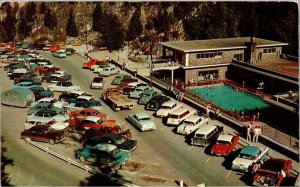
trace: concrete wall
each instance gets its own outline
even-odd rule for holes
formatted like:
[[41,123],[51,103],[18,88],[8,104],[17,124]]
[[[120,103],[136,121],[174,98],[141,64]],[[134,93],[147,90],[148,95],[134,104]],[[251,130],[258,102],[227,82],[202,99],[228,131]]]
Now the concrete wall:
[[262,54],[262,58],[261,60],[275,59],[279,59],[280,55],[282,51],[282,47],[276,47],[275,49],[277,50],[273,53],[263,53],[263,50],[267,48],[258,48],[257,51],[257,61],[259,56],[260,51]]
[[[244,54],[244,50],[231,50],[227,51],[219,51],[222,52],[222,57],[209,58],[197,59],[196,56],[201,52],[197,53],[189,53],[189,61],[188,66],[194,66],[209,65],[225,63],[229,63],[234,59],[234,55],[237,54]],[[214,52],[213,50],[212,52]]]

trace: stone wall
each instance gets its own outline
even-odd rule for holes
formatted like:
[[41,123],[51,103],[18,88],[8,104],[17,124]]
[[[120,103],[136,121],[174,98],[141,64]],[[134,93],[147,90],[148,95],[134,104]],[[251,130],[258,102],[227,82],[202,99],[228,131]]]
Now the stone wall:
[[199,72],[211,71],[218,70],[219,78],[224,79],[225,77],[225,73],[227,72],[228,66],[222,66],[220,67],[211,67],[205,68],[189,69],[185,70],[185,79],[186,77],[185,82],[187,83],[189,79],[193,79],[198,80]]
[[[263,53],[263,50],[267,48],[258,48],[257,51],[257,59],[259,55],[258,55],[261,51],[262,55],[262,59],[261,60],[275,59],[279,59],[279,57],[281,53],[282,47],[275,47],[276,51],[273,53]],[[272,48],[274,48],[273,46]]]
[[[189,62],[188,66],[194,66],[209,65],[225,63],[230,63],[233,59],[235,54],[244,54],[244,50],[230,50],[226,51],[219,51],[222,52],[222,56],[220,57],[211,58],[207,58],[197,59],[196,55],[200,53],[201,52],[197,53],[189,53]],[[216,51],[210,51],[213,52],[218,52]]]

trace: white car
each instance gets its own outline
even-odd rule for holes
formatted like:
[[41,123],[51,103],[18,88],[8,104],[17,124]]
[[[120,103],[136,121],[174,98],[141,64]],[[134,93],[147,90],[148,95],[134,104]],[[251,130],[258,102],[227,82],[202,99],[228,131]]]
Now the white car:
[[94,64],[96,65],[92,65],[91,68],[94,72],[94,73],[98,73],[103,70],[103,69],[114,65],[108,65],[110,64],[104,65]]
[[177,127],[177,133],[180,134],[186,134],[188,135],[197,130],[199,127],[208,122],[208,118],[207,118],[203,116],[195,115],[193,115],[185,119],[181,125]]
[[40,121],[43,120],[54,120],[58,122],[67,122],[69,120],[69,116],[68,115],[60,114],[62,113],[58,113],[55,111],[50,109],[48,110],[41,110],[34,114],[30,115],[28,115],[26,121],[35,120],[35,121],[40,120]]
[[70,113],[77,110],[82,110],[88,108],[94,109],[100,112],[101,112],[102,106],[96,106],[91,103],[93,102],[77,102],[75,103],[71,103],[65,106],[64,105],[65,112],[69,114]]
[[48,86],[48,90],[53,91],[60,92],[64,92],[79,91],[82,89],[78,86],[73,85],[71,82],[58,82],[55,84],[49,84]]
[[257,163],[260,161],[265,161],[263,160],[267,159],[269,148],[266,148],[264,149],[260,147],[250,145],[243,148],[237,157],[233,160],[231,169],[237,171],[243,172],[245,173],[249,171],[249,168],[252,164]]
[[52,74],[63,75],[65,75],[68,74],[64,71],[56,71]]
[[46,97],[44,98],[43,98],[35,102],[31,103],[31,107],[32,107],[39,103],[52,103],[54,107],[60,108],[64,108],[62,107],[68,104],[67,102],[58,101],[56,98],[50,98]]
[[93,89],[103,89],[104,85],[104,81],[102,77],[95,77],[91,83],[90,88]]
[[66,58],[66,56],[67,56],[65,52],[61,51],[56,51],[58,52],[54,52],[52,55],[52,56],[60,58]]
[[171,101],[164,103],[159,110],[157,110],[155,115],[157,116],[155,117],[166,117],[172,112],[177,109],[182,107],[183,105],[181,103],[174,101]]
[[57,130],[61,130],[66,131],[68,129],[69,123],[67,122],[57,122],[53,119],[44,119],[39,117],[35,117],[35,118],[30,119],[24,124],[24,128],[26,129],[30,129],[32,127],[36,125],[47,125],[51,128],[49,129]]
[[196,111],[194,110],[189,109],[185,108],[180,108],[176,110],[172,111],[168,117],[167,121],[167,125],[176,126],[180,125],[183,121],[194,114],[195,114]]
[[99,76],[109,76],[114,75],[120,72],[119,71],[116,67],[112,66],[111,66],[109,67],[103,68],[102,71],[99,72]]

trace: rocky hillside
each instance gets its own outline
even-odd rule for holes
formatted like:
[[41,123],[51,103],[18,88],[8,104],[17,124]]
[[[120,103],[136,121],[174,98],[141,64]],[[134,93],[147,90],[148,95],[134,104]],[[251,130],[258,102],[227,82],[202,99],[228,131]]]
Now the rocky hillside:
[[[101,19],[95,18],[94,14],[97,4],[101,8],[102,12],[110,16],[115,16],[120,24],[119,27],[124,35],[124,40],[133,40],[141,45],[146,42],[142,39],[151,31],[153,36],[155,36],[155,42],[175,40],[205,39],[247,36],[254,36],[290,43],[287,53],[294,54],[298,54],[298,8],[296,3],[284,2],[241,2],[237,3],[227,2],[30,2],[28,3],[2,3],[0,9],[0,41],[21,40],[26,39],[29,41],[70,42],[74,40],[85,42],[87,37],[87,42],[95,42],[99,40],[103,37],[103,33],[95,31],[93,23],[100,22],[105,25],[109,19]],[[73,15],[78,36],[74,37],[70,37],[66,30],[71,15]],[[140,24],[142,28],[138,28]]]

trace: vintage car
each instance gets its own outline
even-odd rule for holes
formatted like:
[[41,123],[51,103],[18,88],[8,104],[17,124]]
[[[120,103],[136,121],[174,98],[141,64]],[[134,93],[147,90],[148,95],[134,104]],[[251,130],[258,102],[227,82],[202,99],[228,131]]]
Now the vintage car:
[[33,115],[37,113],[38,111],[45,110],[49,110],[51,109],[57,111],[57,113],[65,114],[64,113],[64,109],[56,107],[53,106],[53,103],[39,103],[29,109],[27,113],[27,115]]
[[54,92],[46,90],[42,90],[44,91],[40,91],[34,92],[35,96],[35,100],[39,100],[46,97],[54,97]]
[[87,61],[89,62],[83,63],[83,68],[90,69],[91,69],[92,66],[97,64],[101,65],[102,64],[106,64],[108,63],[104,61],[100,61],[96,59],[90,59],[92,60]]
[[140,113],[133,114],[129,114],[128,117],[128,121],[129,121],[141,131],[155,130],[156,128],[156,126],[154,122],[153,122],[148,114],[144,112],[140,112]]
[[52,73],[54,74],[48,74],[42,78],[43,82],[47,83],[51,83],[64,82],[71,81],[71,75],[67,74],[63,75],[59,74]]
[[123,131],[122,130],[120,126],[113,126],[115,127],[110,128],[112,127],[97,128],[91,128],[85,131],[84,135],[84,139],[85,139],[96,136],[103,136],[107,134],[114,134],[119,136],[125,139],[126,140],[130,140],[132,136],[132,135],[129,129],[127,129]]
[[84,109],[80,111],[76,111],[69,113],[69,117],[73,119],[74,118],[79,121],[84,119],[85,117],[90,116],[95,116],[100,118],[104,120],[105,120],[109,117],[107,116],[109,115],[101,113],[97,110],[96,109],[86,108],[88,109]]
[[126,140],[119,136],[114,134],[107,134],[103,136],[96,136],[88,138],[84,143],[85,145],[94,146],[100,143],[104,143],[111,144],[117,146],[120,150],[131,151],[135,150],[137,147],[137,141],[135,140]]
[[104,68],[108,68],[109,67],[114,66],[114,65],[106,63],[107,64],[98,64],[92,65],[90,69],[93,70],[94,73],[98,73],[99,74]]
[[40,125],[44,125],[49,127],[50,129],[57,130],[67,131],[68,129],[68,125],[70,125],[66,122],[56,122],[55,120],[46,118],[36,117],[26,121],[26,123],[24,125],[25,129],[29,129],[33,127],[33,126]]
[[122,93],[126,95],[129,95],[131,91],[132,91],[136,88],[140,86],[148,86],[148,84],[139,82],[133,82],[126,84],[125,82],[123,85],[123,83],[118,86],[118,87],[122,87],[121,90],[122,88]]
[[155,115],[157,116],[155,117],[165,117],[169,116],[169,114],[178,109],[182,107],[183,105],[180,103],[176,101],[171,101],[163,103],[160,109],[156,111]]
[[38,65],[36,66],[33,64],[31,64],[31,67],[34,68],[35,71],[46,71],[50,69],[54,69],[53,68],[59,69],[61,68],[57,68],[53,65],[54,64],[50,64],[47,62],[37,62],[39,63],[35,65]]
[[121,74],[117,74],[115,78],[114,79],[111,84],[114,85],[119,85],[124,78],[125,76],[129,76],[130,75]]
[[238,144],[239,136],[235,136],[228,134],[221,134],[218,138],[216,142],[213,146],[211,150],[211,155],[224,156],[228,156],[234,150],[235,150],[236,145]]
[[266,148],[264,149],[260,147],[250,145],[243,148],[237,157],[233,160],[231,169],[237,171],[245,173],[249,171],[249,167],[254,164],[260,162],[258,161],[263,161],[267,159],[269,148]]
[[109,127],[113,127],[117,125],[116,120],[106,120],[102,118],[95,116],[88,116],[81,120],[76,120],[75,118],[70,120],[69,125],[71,129],[75,129],[84,130],[92,128],[98,128]]
[[221,126],[213,125],[211,124],[208,124],[200,126],[198,130],[196,131],[194,135],[191,139],[191,145],[195,145],[204,147],[209,145],[210,143],[214,143],[222,132],[223,132],[224,128]]
[[101,111],[102,106],[100,102],[99,104],[101,105],[97,105],[97,103],[90,102],[84,101],[79,101],[81,102],[70,103],[64,106],[64,108],[66,112],[67,113],[71,113],[72,111],[81,110],[88,108],[94,109],[100,111]]
[[149,100],[155,96],[160,95],[160,93],[156,91],[152,90],[148,91],[147,91],[144,93],[143,94],[140,98],[138,102],[138,103],[143,105],[147,104]]
[[196,111],[195,110],[181,107],[182,108],[177,109],[172,112],[171,112],[166,121],[166,125],[173,126],[178,126],[186,119],[196,113]]
[[93,89],[103,89],[104,87],[104,79],[101,77],[95,77],[91,83],[90,88]]
[[72,48],[66,48],[65,52],[67,56],[68,55],[72,55],[76,53],[76,50]]
[[291,160],[287,160],[276,158],[270,158],[261,163],[257,164],[257,168],[256,169],[254,165],[252,169],[254,173],[253,182],[253,186],[277,186],[275,187],[281,186],[285,178],[286,177],[290,176],[290,171],[292,168],[292,162]]
[[130,98],[134,98],[139,99],[144,93],[153,89],[154,88],[152,88],[148,86],[140,86],[136,88],[135,89],[135,90],[131,92],[130,92],[129,96]]
[[71,82],[58,82],[55,84],[50,84],[49,83],[48,88],[50,91],[63,92],[79,91],[82,89],[78,86],[74,86]]
[[160,109],[163,104],[167,102],[171,101],[171,99],[169,97],[161,95],[157,95],[153,97],[152,97],[145,106],[145,109],[148,110],[156,111],[156,110]]
[[63,131],[53,130],[48,127],[49,126],[43,125],[37,125],[29,129],[27,129],[22,132],[21,133],[21,138],[26,140],[27,141],[32,141],[30,140],[44,142],[48,142],[53,145],[54,144],[56,144],[65,140],[64,132]]
[[100,71],[99,72],[99,76],[104,76],[106,77],[117,74],[118,72],[119,74],[119,70],[114,66],[111,66],[104,68]]
[[51,97],[52,98],[45,97],[47,98],[43,98],[35,102],[31,103],[31,107],[33,107],[38,104],[41,103],[49,103],[53,104],[54,107],[63,108],[63,106],[67,105],[67,103],[65,102],[59,101],[55,98]]
[[84,102],[88,102],[92,103],[93,106],[101,106],[101,102],[97,100],[95,100],[93,96],[87,95],[81,95],[74,99],[69,99],[68,103],[69,101],[69,103]]
[[39,83],[35,82],[21,82],[19,83],[18,83],[12,86],[12,89],[19,88],[28,88],[29,89],[33,87],[43,87],[39,85],[36,85]]
[[188,135],[197,130],[199,127],[208,122],[208,118],[207,118],[203,116],[196,115],[192,115],[184,120],[182,124],[177,127],[177,133],[180,134],[186,134]]
[[107,165],[108,166],[114,168],[119,167],[125,164],[131,157],[131,153],[127,151],[123,151],[119,149],[114,145],[108,144],[98,144],[94,146],[90,146],[88,145],[86,146],[82,149],[76,152],[75,155],[76,159],[78,159],[82,162],[88,162],[86,161],[93,162],[97,162],[97,164]]
[[66,54],[64,51],[59,51],[61,50],[58,51],[53,53],[52,56],[60,58],[66,58],[67,55]]
[[58,122],[64,122],[69,120],[69,116],[64,115],[64,112],[60,110],[56,110],[52,108],[53,109],[43,110],[38,111],[34,114],[28,115],[27,117],[27,121],[31,119],[33,119],[37,117],[42,118],[49,119],[53,119]]
[[79,96],[84,95],[88,95],[83,91],[74,91],[70,92],[64,92],[60,94],[58,100],[63,101],[69,102],[69,100],[75,99]]

